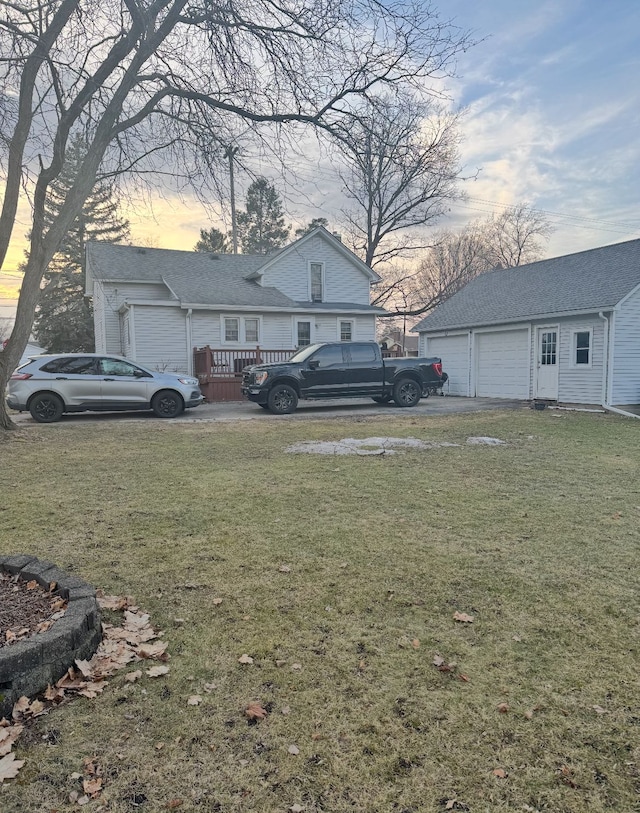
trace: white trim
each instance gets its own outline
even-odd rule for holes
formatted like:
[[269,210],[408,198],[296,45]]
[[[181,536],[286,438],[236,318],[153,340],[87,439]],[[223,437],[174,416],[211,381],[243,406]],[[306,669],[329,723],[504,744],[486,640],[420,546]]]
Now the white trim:
[[[329,316],[340,314],[368,315],[374,317],[385,313],[384,309],[371,310],[371,306],[354,304],[347,308],[333,307],[331,302],[323,303],[331,307],[321,309],[305,307],[297,303],[292,302],[291,306],[281,307],[266,306],[236,305],[204,304],[181,302],[180,307],[184,309],[191,308],[195,310],[201,310],[233,312],[237,312],[239,307],[244,312],[258,312],[262,314],[273,313],[287,313],[291,314],[306,313],[318,316]],[[159,303],[150,301],[135,304],[155,305]],[[163,303],[175,306],[179,303]]]
[[[570,334],[570,368],[578,370],[583,369],[591,369],[593,366],[593,327],[583,328],[572,327]],[[577,333],[589,333],[588,362],[579,364],[577,361]]]
[[614,306],[614,310],[619,310],[624,303],[635,294],[640,290],[640,283],[637,285]]
[[187,357],[187,371],[189,375],[193,375],[193,349],[192,326],[192,311],[190,308],[185,315],[185,333]]

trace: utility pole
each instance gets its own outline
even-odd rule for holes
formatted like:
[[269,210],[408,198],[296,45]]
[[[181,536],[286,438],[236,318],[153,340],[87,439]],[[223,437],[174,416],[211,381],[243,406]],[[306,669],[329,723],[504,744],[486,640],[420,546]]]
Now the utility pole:
[[230,185],[231,214],[233,254],[238,254],[236,217],[234,182],[234,157],[238,151],[238,147],[226,146],[224,156],[229,159]]

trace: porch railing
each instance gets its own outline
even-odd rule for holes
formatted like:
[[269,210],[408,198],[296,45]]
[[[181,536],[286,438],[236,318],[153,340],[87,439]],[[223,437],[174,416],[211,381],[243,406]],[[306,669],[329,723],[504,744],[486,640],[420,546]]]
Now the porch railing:
[[198,378],[201,390],[207,402],[237,401],[243,399],[240,391],[242,372],[245,367],[255,364],[285,361],[293,355],[294,349],[269,350],[260,347],[240,349],[226,349],[212,348],[208,345],[201,348],[194,348],[194,373]]

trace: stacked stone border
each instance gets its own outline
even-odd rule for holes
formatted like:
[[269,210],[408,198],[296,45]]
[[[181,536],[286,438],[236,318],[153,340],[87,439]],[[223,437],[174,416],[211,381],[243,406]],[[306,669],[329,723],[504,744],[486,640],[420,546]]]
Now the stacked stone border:
[[33,697],[61,678],[76,659],[89,659],[95,652],[101,640],[101,622],[95,589],[89,584],[60,570],[55,564],[27,555],[0,556],[0,569],[13,575],[17,574],[25,581],[37,580],[38,584],[47,590],[52,582],[57,583],[53,594],[62,596],[69,603],[64,616],[54,622],[50,629],[18,642],[0,648],[0,718],[10,716],[14,703],[22,696]]

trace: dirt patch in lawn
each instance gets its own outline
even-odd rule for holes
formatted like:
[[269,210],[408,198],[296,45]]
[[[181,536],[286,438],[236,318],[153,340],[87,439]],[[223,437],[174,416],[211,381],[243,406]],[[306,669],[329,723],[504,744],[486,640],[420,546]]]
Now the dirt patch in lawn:
[[[450,447],[460,447],[459,443],[423,440],[411,437],[407,438],[385,437],[371,437],[362,439],[346,438],[335,441],[304,441],[288,446],[285,451],[294,454],[347,455],[369,456],[392,455],[407,450],[415,450],[426,451],[437,448]],[[471,437],[466,440],[469,445],[505,445],[505,441],[490,437]]]
[[53,597],[47,592],[35,581],[28,582],[16,576],[0,572],[0,648],[16,640],[30,636],[40,630],[59,608],[51,605],[60,598]]

